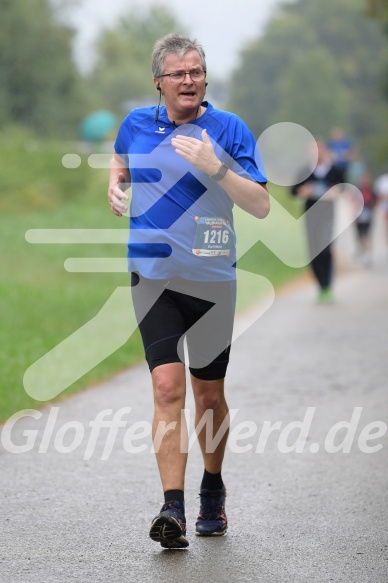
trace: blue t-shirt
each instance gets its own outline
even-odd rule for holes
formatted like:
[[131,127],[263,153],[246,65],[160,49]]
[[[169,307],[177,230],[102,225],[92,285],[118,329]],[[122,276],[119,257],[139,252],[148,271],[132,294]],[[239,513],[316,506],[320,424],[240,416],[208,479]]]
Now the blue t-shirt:
[[327,146],[334,158],[334,163],[343,170],[347,168],[349,160],[347,155],[352,147],[352,143],[348,137],[344,137],[339,140],[332,139],[327,142]]
[[133,110],[122,122],[114,147],[117,154],[123,159],[131,174],[132,196],[130,207],[130,231],[128,245],[128,266],[130,271],[136,271],[146,278],[155,279],[166,279],[178,275],[186,279],[198,281],[223,281],[235,279],[235,234],[233,224],[233,202],[219,184],[178,155],[170,142],[174,135],[184,134],[200,139],[202,130],[206,128],[218,158],[225,163],[236,173],[258,182],[265,183],[266,179],[254,137],[244,122],[235,114],[215,109],[210,103],[204,102],[205,113],[189,124],[175,125],[169,121],[165,106],[160,107],[159,120],[155,121],[156,107],[146,107]]

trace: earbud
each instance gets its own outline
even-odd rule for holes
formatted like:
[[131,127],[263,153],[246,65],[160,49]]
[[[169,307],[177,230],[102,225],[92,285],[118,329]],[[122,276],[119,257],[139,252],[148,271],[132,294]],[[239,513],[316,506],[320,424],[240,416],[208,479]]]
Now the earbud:
[[160,84],[158,83],[156,87],[156,88],[159,92],[159,101],[158,105],[156,109],[155,118],[155,122],[157,122],[159,118],[159,113],[161,101],[162,94]]
[[208,85],[208,84],[206,81],[205,85],[205,89]]

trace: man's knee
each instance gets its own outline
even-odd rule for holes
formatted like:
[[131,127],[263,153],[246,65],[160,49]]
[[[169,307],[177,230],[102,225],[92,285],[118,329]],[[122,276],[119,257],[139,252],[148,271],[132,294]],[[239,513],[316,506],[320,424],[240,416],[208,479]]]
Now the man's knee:
[[166,408],[184,403],[185,395],[185,379],[183,367],[177,363],[173,363],[171,364],[161,365],[153,370],[152,375],[154,395],[155,405],[159,407]]
[[203,411],[210,410],[216,410],[220,407],[225,406],[224,387],[223,379],[215,381],[202,381],[196,378],[193,383],[193,392],[197,408]]

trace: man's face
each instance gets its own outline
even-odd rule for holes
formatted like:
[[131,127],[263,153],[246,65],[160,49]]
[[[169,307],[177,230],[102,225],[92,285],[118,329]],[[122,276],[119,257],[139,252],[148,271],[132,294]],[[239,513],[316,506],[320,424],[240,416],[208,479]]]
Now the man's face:
[[[190,115],[198,109],[204,97],[205,91],[205,78],[200,81],[193,81],[189,75],[185,75],[184,79],[179,82],[175,81],[169,77],[162,77],[160,80],[154,79],[155,86],[159,82],[166,106],[170,114],[175,113],[184,116],[185,114]],[[181,60],[176,54],[167,54],[164,61],[164,73],[190,72],[196,70],[202,71],[203,69],[200,57],[196,49],[186,53]]]

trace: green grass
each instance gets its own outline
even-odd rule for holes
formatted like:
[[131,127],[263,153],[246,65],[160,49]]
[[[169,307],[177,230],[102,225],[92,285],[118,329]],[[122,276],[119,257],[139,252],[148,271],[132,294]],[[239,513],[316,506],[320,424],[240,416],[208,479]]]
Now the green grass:
[[[87,163],[87,155],[82,156],[82,164],[78,169],[70,170],[62,168],[61,157],[69,148],[52,144],[44,147],[33,143],[26,147],[26,140],[20,138],[13,143],[0,143],[3,161],[0,177],[0,224],[2,243],[0,294],[1,327],[0,332],[1,351],[0,362],[0,420],[4,420],[21,409],[41,407],[42,403],[31,398],[23,388],[23,376],[27,368],[95,316],[118,286],[128,286],[129,280],[127,273],[68,273],[63,266],[67,257],[125,257],[125,245],[29,244],[24,236],[29,229],[78,228],[98,228],[121,229],[127,227],[127,219],[119,219],[109,212],[106,196],[107,170],[92,170]],[[137,331],[130,340],[67,389],[61,397],[106,378],[140,360],[142,356],[140,337]],[[238,263],[241,269],[264,276],[277,286],[297,275],[300,271],[286,266],[259,241]],[[259,297],[263,292],[260,286],[241,285],[240,310]],[[298,209],[282,189],[271,187],[271,193],[283,204],[298,214]],[[258,224],[238,211],[238,223],[243,237]]]

